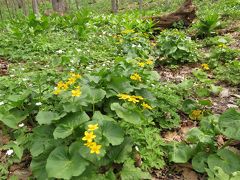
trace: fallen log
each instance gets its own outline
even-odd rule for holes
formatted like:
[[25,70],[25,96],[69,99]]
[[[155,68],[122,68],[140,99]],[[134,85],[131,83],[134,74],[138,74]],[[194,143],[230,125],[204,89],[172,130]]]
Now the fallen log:
[[149,17],[154,23],[153,29],[156,31],[162,30],[168,28],[172,28],[175,23],[182,22],[185,27],[187,27],[192,23],[196,16],[196,7],[192,4],[192,0],[186,0],[181,7],[174,12],[166,15],[160,16],[155,16]]

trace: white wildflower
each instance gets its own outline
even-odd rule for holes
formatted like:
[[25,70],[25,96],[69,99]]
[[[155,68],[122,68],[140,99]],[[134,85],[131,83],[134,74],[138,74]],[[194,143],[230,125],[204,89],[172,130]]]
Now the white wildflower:
[[5,104],[4,103],[2,100],[0,103],[0,106]]
[[37,106],[41,106],[43,104],[41,102],[37,102],[36,105]]
[[10,156],[15,152],[11,149],[9,149],[8,151],[7,149],[6,155]]
[[135,47],[137,46],[134,44],[132,44],[133,49]]
[[62,50],[58,50],[57,52],[56,50],[56,53],[61,54],[65,51]]
[[24,125],[24,123],[22,123],[17,126],[19,127],[23,127]]

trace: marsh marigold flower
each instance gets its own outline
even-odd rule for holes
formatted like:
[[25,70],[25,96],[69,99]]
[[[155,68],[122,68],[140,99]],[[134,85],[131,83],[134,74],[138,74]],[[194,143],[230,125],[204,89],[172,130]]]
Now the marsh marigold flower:
[[91,150],[90,153],[94,153],[99,154],[100,153],[101,145],[98,145],[95,143],[91,146],[90,147]]
[[147,109],[152,110],[153,108],[148,104],[144,102],[140,105],[145,109]]
[[130,102],[136,103],[140,101],[136,98],[132,96],[131,95],[128,99],[129,103]]
[[61,91],[60,89],[55,89],[57,90],[54,90],[53,94],[58,95],[62,92]]
[[92,134],[94,133],[92,132],[85,131],[84,134],[85,136],[81,139],[88,142],[92,142],[95,137],[96,139],[96,135]]
[[209,68],[208,64],[203,64],[201,65],[204,70],[209,70]]
[[152,65],[153,63],[154,62],[150,59],[149,58],[146,62],[147,65]]
[[130,78],[131,79],[137,81],[141,81],[142,80],[140,75],[137,73],[135,73],[131,75]]
[[125,100],[129,98],[130,97],[132,96],[125,94],[118,94],[117,97],[118,95],[119,99],[121,99]]
[[139,62],[138,65],[140,67],[144,67],[145,65],[145,63],[143,62]]
[[201,117],[202,111],[200,110],[193,110],[190,115],[191,118],[195,120],[199,119],[200,115]]
[[75,97],[79,97],[81,94],[80,88],[79,90],[77,87],[77,89],[70,91],[72,92],[72,96]]
[[98,125],[99,124],[90,124],[89,126],[88,124],[88,129],[89,131],[93,131],[99,128]]

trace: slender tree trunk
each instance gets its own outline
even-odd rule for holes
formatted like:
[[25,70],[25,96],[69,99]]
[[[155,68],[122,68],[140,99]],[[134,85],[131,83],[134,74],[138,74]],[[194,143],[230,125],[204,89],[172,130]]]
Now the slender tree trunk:
[[20,0],[21,6],[21,7],[23,10],[24,15],[27,16],[28,16],[28,10],[26,6],[26,0]]
[[139,10],[142,10],[143,8],[143,0],[139,0]]
[[40,16],[39,10],[38,7],[38,1],[36,0],[32,0],[32,5],[33,11],[36,16]]
[[112,7],[112,11],[113,13],[117,13],[118,11],[118,0],[111,0]]
[[54,11],[60,13],[62,16],[67,10],[67,3],[63,0],[52,0],[52,6]]

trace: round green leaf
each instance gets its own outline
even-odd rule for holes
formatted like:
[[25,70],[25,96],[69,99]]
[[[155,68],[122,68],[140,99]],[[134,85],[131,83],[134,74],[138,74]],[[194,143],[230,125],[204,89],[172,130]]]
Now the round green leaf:
[[72,153],[70,154],[67,147],[61,146],[59,147],[58,147],[52,151],[47,160],[46,166],[47,174],[48,172],[48,177],[50,177],[62,179],[71,179],[72,176],[78,176],[84,172],[86,168],[86,167],[89,163],[80,156],[80,154],[76,153]]
[[39,112],[36,117],[36,119],[40,125],[45,124],[51,124],[52,122],[52,121],[60,119],[60,117],[57,113],[49,111],[39,111]]

